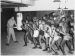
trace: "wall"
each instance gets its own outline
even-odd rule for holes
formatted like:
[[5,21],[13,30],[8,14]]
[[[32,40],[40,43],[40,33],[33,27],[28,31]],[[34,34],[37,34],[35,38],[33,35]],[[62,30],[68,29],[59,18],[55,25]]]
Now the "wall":
[[10,9],[11,8],[3,8],[1,14],[1,32],[6,32],[7,28],[7,22],[9,18],[13,15],[14,15],[15,11],[14,13],[14,8]]
[[[36,11],[25,11],[27,12],[23,12],[23,18],[25,21],[26,17],[27,16],[32,17],[36,16]],[[32,20],[32,18],[27,19],[30,20]]]
[[[59,6],[59,2],[53,2],[53,0],[36,0],[34,4],[32,6],[24,7],[20,7],[20,11],[34,11],[47,10],[57,10]],[[60,7],[63,8],[66,6],[67,8],[68,6],[68,10],[73,9],[75,9],[74,4],[75,6],[75,0],[66,0],[67,2],[65,5],[65,0],[61,0],[61,2]]]
[[46,11],[37,11],[37,17],[40,18],[47,14],[52,13],[50,12],[55,12],[59,13],[59,10],[50,10]]

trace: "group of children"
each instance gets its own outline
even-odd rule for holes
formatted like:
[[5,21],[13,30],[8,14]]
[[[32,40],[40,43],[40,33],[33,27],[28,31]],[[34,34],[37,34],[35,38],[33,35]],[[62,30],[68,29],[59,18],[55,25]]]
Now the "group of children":
[[[28,39],[32,40],[31,41],[31,43],[35,44],[34,45],[33,49],[37,48],[42,49],[42,43],[45,43],[45,49],[42,51],[46,51],[51,52],[52,51],[56,54],[58,54],[57,50],[61,50],[64,56],[66,54],[65,51],[64,47],[65,49],[65,44],[66,44],[69,50],[69,54],[70,52],[72,55],[73,52],[71,51],[74,51],[74,27],[68,29],[70,30],[68,30],[66,21],[66,17],[62,17],[62,20],[58,25],[57,27],[56,24],[52,24],[46,23],[48,22],[44,20],[44,16],[43,19],[37,20],[38,19],[33,20],[33,22],[30,21],[29,23],[26,19],[26,21],[23,20],[22,23],[23,23],[22,27],[24,30],[25,34],[24,35],[24,39],[25,45],[23,46],[27,46]],[[57,48],[55,48],[56,45]],[[73,24],[72,25],[73,27]]]

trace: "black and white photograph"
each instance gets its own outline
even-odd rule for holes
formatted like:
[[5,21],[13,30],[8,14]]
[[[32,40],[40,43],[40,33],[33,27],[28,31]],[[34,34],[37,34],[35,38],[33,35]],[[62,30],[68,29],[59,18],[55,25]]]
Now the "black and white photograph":
[[22,55],[26,56],[31,55],[31,56],[35,55],[40,56],[38,55],[42,56],[40,55],[44,56],[45,55],[51,56],[49,55],[75,55],[75,35],[74,37],[75,31],[75,26],[74,28],[75,22],[74,24],[75,18],[75,10],[74,6],[75,4],[74,0],[2,0],[0,1],[1,9],[1,20],[0,18],[1,22],[1,36],[0,40],[1,46],[0,44],[1,51],[0,55],[4,55],[5,56],[5,55],[10,56],[10,55],[14,56],[19,55],[23,56]]

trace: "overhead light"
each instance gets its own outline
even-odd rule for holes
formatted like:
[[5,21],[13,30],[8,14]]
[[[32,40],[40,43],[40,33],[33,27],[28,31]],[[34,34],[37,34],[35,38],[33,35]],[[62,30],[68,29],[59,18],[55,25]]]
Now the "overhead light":
[[52,2],[60,2],[60,0],[55,0]]
[[[53,2],[58,2],[59,4],[59,8],[57,9],[62,9],[64,8],[60,7],[61,3],[61,0],[53,0]],[[66,0],[65,0],[64,4],[65,2],[65,5],[68,1]],[[66,7],[66,4],[64,10],[65,9],[69,9]]]
[[[69,1],[65,0],[65,4]],[[64,9],[68,9],[66,6],[66,4]]]
[[59,4],[59,8],[57,9],[61,9],[60,6],[60,2],[62,1],[58,0],[54,0],[53,2],[58,2]]

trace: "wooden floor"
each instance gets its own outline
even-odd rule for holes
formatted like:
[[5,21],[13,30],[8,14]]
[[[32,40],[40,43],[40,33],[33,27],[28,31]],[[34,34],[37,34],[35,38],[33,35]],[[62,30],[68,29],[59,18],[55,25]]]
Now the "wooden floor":
[[[27,47],[23,47],[24,43],[23,41],[23,37],[24,33],[22,32],[16,32],[16,37],[19,42],[20,43],[14,43],[11,39],[10,44],[10,46],[6,46],[5,43],[6,45],[6,33],[2,33],[1,36],[2,34],[1,39],[1,54],[4,55],[52,55],[53,53],[54,52],[41,51],[44,49],[45,45],[43,43],[42,45],[42,49],[36,48],[38,49],[33,49],[31,48],[35,46],[32,44],[31,44],[30,40]],[[75,50],[73,54],[69,54],[68,51],[67,47],[65,47],[66,54],[69,55],[74,55],[75,54]],[[59,55],[62,55],[61,51],[58,51]]]

